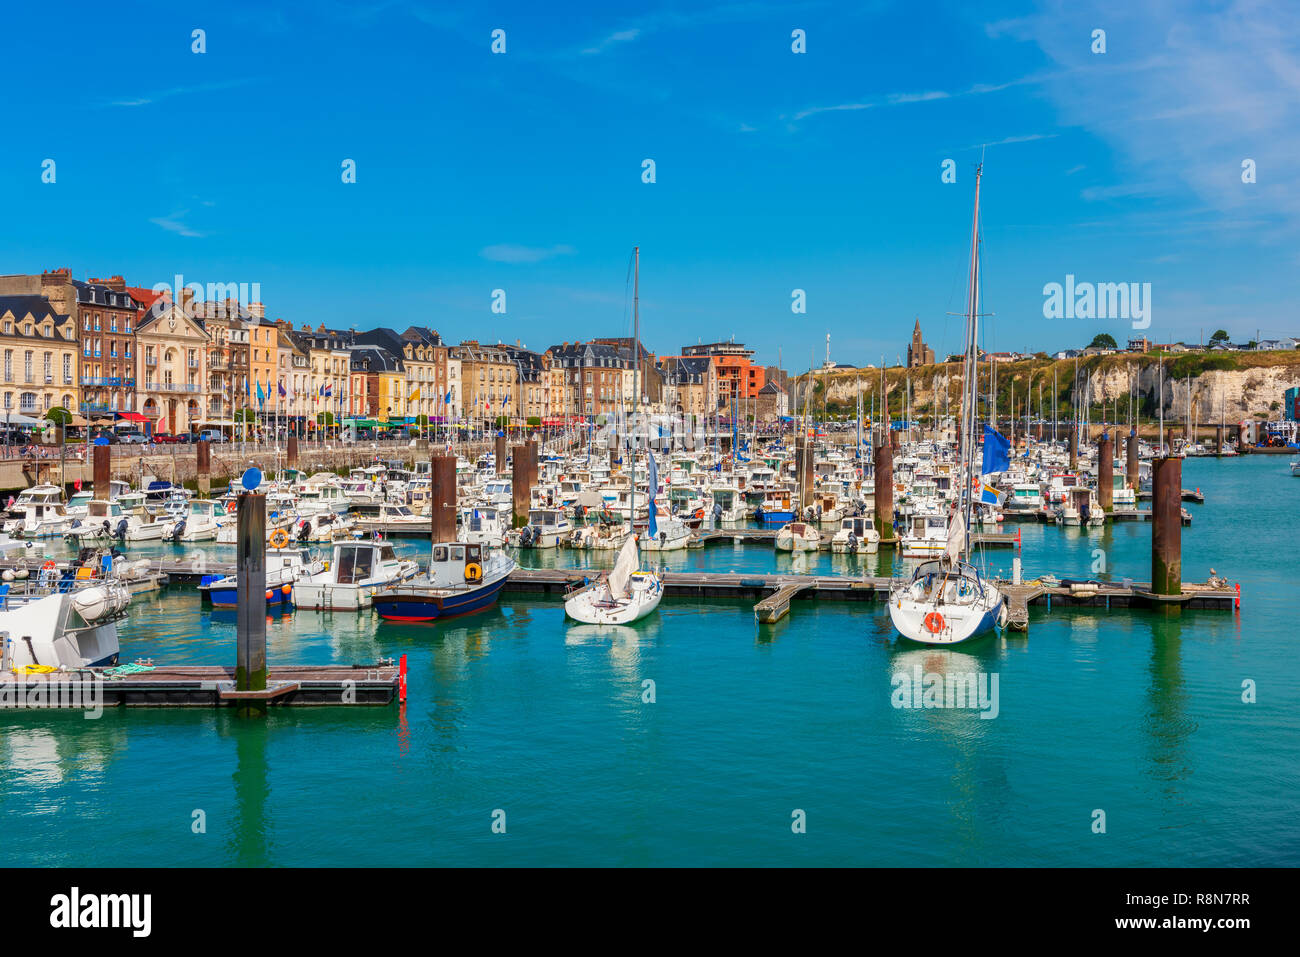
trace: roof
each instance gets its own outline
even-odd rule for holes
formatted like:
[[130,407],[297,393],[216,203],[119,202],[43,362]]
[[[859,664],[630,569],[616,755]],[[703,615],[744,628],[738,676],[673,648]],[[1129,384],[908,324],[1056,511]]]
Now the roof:
[[352,349],[351,359],[352,369],[358,371],[364,371],[376,373],[395,372],[403,371],[402,361],[399,356],[382,347],[368,346]]
[[67,315],[58,313],[47,299],[39,295],[28,294],[18,295],[0,296],[0,315],[11,313],[17,321],[30,316],[35,324],[32,336],[36,338],[56,338],[65,341],[65,336],[59,335],[47,337],[40,332],[40,323],[47,318],[51,319],[56,326],[63,325],[71,318]]

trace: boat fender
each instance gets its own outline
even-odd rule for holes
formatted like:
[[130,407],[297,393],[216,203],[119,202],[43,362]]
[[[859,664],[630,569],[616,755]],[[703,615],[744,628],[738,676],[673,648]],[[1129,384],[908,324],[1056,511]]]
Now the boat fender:
[[476,582],[482,579],[482,568],[480,564],[475,562],[470,562],[465,566],[464,573],[465,579],[470,582]]

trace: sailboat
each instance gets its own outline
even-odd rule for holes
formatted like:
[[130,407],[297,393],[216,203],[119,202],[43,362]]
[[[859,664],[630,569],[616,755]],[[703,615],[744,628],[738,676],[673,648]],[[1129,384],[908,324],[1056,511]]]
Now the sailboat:
[[658,576],[650,572],[638,571],[639,553],[635,535],[629,535],[623,544],[612,572],[591,585],[572,592],[565,599],[565,611],[568,616],[586,624],[628,624],[647,616],[657,608],[663,595],[663,585]]
[[962,407],[962,437],[959,467],[963,492],[950,519],[944,552],[936,559],[921,563],[907,582],[900,581],[890,588],[889,612],[894,626],[903,637],[924,644],[950,645],[973,639],[1005,624],[1007,614],[1004,596],[969,562],[970,540],[968,536],[976,477],[973,472],[973,453],[976,437],[976,387],[977,325],[979,293],[979,192],[982,166],[976,170],[966,325]]
[[[654,611],[662,598],[663,586],[659,577],[651,572],[638,571],[639,561],[638,537],[635,530],[636,504],[636,441],[631,441],[628,453],[631,467],[631,506],[629,511],[628,534],[621,547],[612,573],[591,585],[569,593],[564,601],[567,616],[587,624],[626,624],[639,620]],[[635,247],[633,353],[634,423],[639,407],[640,390],[639,323],[639,247]],[[656,514],[657,470],[647,430],[649,542],[653,542],[657,532]]]

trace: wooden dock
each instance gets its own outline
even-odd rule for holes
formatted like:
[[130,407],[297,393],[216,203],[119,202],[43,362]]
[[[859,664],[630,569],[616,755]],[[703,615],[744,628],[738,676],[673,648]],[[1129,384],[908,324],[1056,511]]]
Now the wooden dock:
[[234,666],[158,666],[153,670],[115,677],[110,669],[91,669],[43,674],[0,676],[0,702],[12,708],[33,707],[87,708],[93,705],[143,707],[318,706],[381,706],[391,704],[399,690],[399,669],[390,663],[365,665],[270,667],[265,691],[236,691]]
[[[789,612],[792,601],[813,600],[887,602],[892,579],[885,577],[812,576],[792,575],[750,575],[734,573],[663,572],[664,598],[705,598],[755,601],[754,616],[761,623],[777,622]],[[1009,627],[1026,630],[1029,622],[1028,607],[1082,607],[1109,612],[1119,610],[1176,604],[1185,607],[1232,611],[1238,595],[1231,589],[1214,589],[1202,584],[1184,583],[1180,596],[1154,596],[1147,582],[1065,582],[1050,584],[1037,580],[1016,586],[1004,581],[993,582],[1008,596]],[[511,574],[502,589],[505,593],[562,598],[568,587],[586,577],[578,570],[520,568]]]

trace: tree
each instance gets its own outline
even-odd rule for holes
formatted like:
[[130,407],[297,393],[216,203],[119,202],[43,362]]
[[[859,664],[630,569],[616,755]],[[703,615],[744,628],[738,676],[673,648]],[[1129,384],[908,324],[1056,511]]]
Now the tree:
[[541,427],[541,418],[536,416],[531,416],[526,419],[526,424],[530,427]]
[[70,421],[72,414],[64,407],[59,406],[50,408],[44,417],[56,426],[66,426]]
[[1117,349],[1118,347],[1116,340],[1109,333],[1098,333],[1087,348],[1094,348]]
[[1230,337],[1226,330],[1220,329],[1214,332],[1207,343],[1211,346],[1218,345],[1227,345],[1230,341]]

